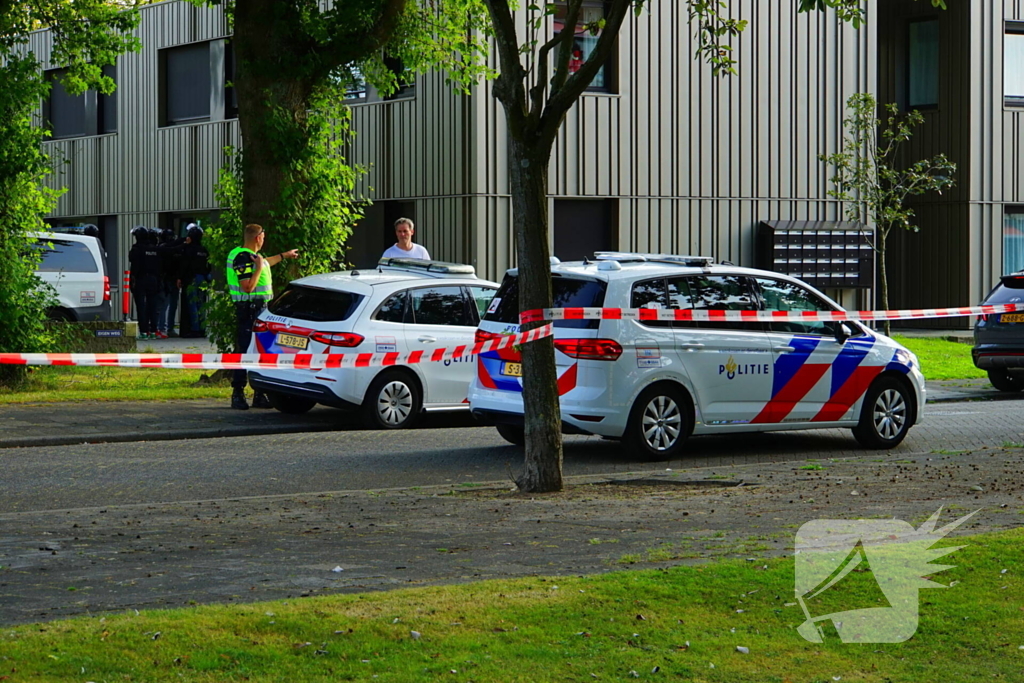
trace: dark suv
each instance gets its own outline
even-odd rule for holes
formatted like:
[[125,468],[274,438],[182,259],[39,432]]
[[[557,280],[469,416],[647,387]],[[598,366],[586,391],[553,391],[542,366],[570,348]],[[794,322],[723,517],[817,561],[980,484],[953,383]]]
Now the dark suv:
[[[1000,391],[1013,392],[1024,390],[1024,311],[979,317],[974,332],[973,362],[977,367],[986,371],[993,386]],[[1000,283],[995,286],[982,303],[988,305],[1024,303],[1024,270],[1001,277]]]

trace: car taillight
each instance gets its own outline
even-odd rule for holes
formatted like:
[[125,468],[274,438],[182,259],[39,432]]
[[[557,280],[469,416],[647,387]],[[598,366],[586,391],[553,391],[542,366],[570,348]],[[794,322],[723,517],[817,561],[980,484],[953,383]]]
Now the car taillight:
[[580,359],[614,361],[618,359],[622,352],[622,348],[618,342],[608,339],[557,339],[554,343],[555,347],[564,354],[574,358]]
[[109,277],[107,276],[103,276],[103,301],[111,301],[111,295]]
[[267,321],[257,319],[253,324],[252,331],[255,332],[260,332],[260,333],[268,331],[269,327]]
[[483,330],[477,329],[475,333],[475,343],[479,343],[502,337],[502,335],[495,333],[488,332]]
[[309,338],[320,343],[330,346],[352,348],[360,345],[364,340],[364,336],[353,333],[343,333],[321,332],[317,331],[310,334]]

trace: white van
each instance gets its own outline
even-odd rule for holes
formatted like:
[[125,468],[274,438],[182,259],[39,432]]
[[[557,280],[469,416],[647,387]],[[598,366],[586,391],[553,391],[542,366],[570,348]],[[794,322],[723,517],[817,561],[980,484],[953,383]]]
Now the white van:
[[[884,449],[898,445],[918,419],[925,404],[925,386],[916,357],[895,341],[856,322],[776,321],[671,322],[654,320],[576,319],[553,322],[563,431],[622,439],[629,450],[646,459],[669,459],[682,455],[688,435],[846,427],[865,448]],[[644,254],[598,253],[596,260],[552,265],[554,307],[561,308],[587,307],[806,312],[843,310],[839,305],[799,280],[772,272],[715,264],[711,258]],[[506,441],[523,443],[522,363],[515,347],[478,355],[478,372],[468,392],[473,415],[495,422]],[[519,332],[518,270],[510,270],[477,329],[477,342]]]
[[35,274],[56,291],[57,305],[49,310],[49,316],[54,319],[73,322],[80,321],[107,321],[111,320],[110,283],[107,275],[103,250],[97,238],[85,235],[58,233],[31,233],[36,247],[42,251],[42,257]]

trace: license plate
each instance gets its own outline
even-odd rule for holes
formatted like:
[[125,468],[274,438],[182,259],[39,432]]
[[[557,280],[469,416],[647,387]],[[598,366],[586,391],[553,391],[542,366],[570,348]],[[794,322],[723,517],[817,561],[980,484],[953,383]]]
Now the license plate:
[[1000,323],[1020,323],[1024,322],[1024,313],[1011,313],[1009,314],[1002,314],[1000,318]]
[[507,376],[522,377],[522,363],[506,362],[503,363],[501,374]]
[[277,338],[277,345],[304,350],[308,347],[308,338],[299,336],[284,334],[279,334]]

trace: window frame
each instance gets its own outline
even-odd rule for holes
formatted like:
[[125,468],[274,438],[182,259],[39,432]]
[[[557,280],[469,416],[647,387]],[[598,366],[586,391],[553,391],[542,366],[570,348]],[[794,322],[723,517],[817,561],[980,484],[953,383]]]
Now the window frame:
[[934,102],[915,104],[912,99],[913,85],[915,81],[913,70],[914,62],[912,48],[913,50],[912,30],[915,25],[934,23],[936,32],[937,55],[941,57],[941,26],[939,17],[935,15],[929,15],[908,20],[907,24],[906,43],[906,95],[907,109],[926,111],[938,109],[941,98],[941,76],[939,59],[933,60],[934,67],[935,91]]
[[[469,297],[464,286],[459,284],[428,284],[407,289],[405,320],[407,324],[429,326],[460,327],[476,327],[478,323],[470,322],[474,319],[476,307],[475,301],[470,306]],[[416,313],[414,299],[416,292],[424,290],[440,290],[442,289],[451,289],[458,290],[462,304],[464,320],[471,321],[466,324],[423,322],[416,319]]]
[[[617,38],[613,42],[612,50],[607,60],[601,67],[603,71],[604,85],[594,86],[592,81],[583,94],[618,94],[618,42]],[[582,7],[599,7],[602,13],[602,17],[606,17],[609,9],[609,3],[604,0],[583,0]],[[553,4],[557,7],[567,7],[567,0],[555,0]],[[562,32],[552,30],[552,39]],[[556,14],[552,14],[552,22],[555,21]],[[581,35],[574,32],[574,36]]]
[[[215,54],[214,40],[204,40],[170,46],[159,50],[158,62],[159,66],[158,75],[160,127],[172,127],[209,122],[216,120],[213,103],[212,91],[215,86],[215,80],[212,73]],[[207,101],[206,114],[202,116],[193,116],[182,118],[171,118],[169,108],[173,93],[170,92],[169,63],[171,56],[200,46],[205,46],[207,51],[206,69],[207,73],[207,84],[206,93]]]
[[[78,96],[67,95],[59,78],[67,72],[67,68],[46,69],[42,74],[51,86],[50,91],[42,102],[42,118],[52,140],[64,140],[113,134],[117,134],[117,90],[107,96],[91,88]],[[60,134],[54,128],[52,117],[54,110],[53,93],[58,86],[68,102],[74,102],[80,114],[81,128],[69,133]],[[116,64],[102,67],[103,75],[111,78],[118,85]],[[113,110],[113,126],[110,130],[105,127],[105,113],[109,109]]]
[[[1003,67],[1003,93],[1004,107],[1015,109],[1024,108],[1024,89],[1021,93],[1012,95],[1007,92],[1008,85],[1007,78],[1008,65],[1007,52],[1007,39],[1009,35],[1019,36],[1020,40],[1024,41],[1024,21],[1005,21],[1004,26],[1002,49]],[[1020,67],[1024,70],[1024,54],[1022,56]]]
[[[1011,216],[1020,216],[1019,220],[1021,224],[1021,231],[1024,232],[1024,205],[1009,204],[1004,207],[1003,215],[1001,241],[1002,255],[1002,273],[1006,274],[1019,271],[1024,269],[1024,246],[1021,247],[1020,262],[1016,264],[1011,264],[1008,255],[1007,243],[1006,241],[1008,236],[1007,232],[1010,227],[1017,228],[1008,224]],[[1024,241],[1024,235],[1020,238]]]

